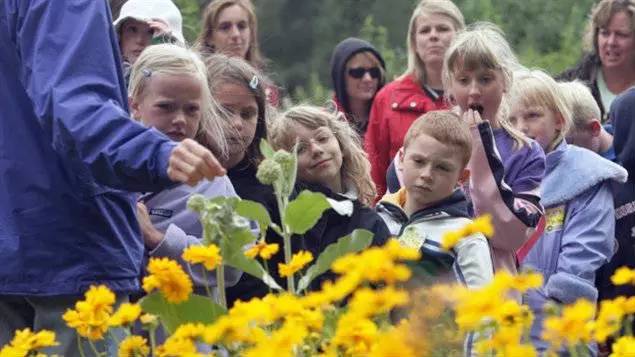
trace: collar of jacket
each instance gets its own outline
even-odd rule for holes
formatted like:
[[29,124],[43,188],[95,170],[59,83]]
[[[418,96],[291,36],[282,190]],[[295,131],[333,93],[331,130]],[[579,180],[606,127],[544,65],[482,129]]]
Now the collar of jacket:
[[[590,188],[606,180],[612,180],[624,183],[628,175],[625,169],[618,165],[601,157],[592,151],[568,144],[563,140],[555,149],[546,156],[546,174],[541,185],[541,202],[544,207],[549,207],[569,201]],[[574,179],[567,180],[565,185],[562,180],[569,177]]]
[[471,218],[469,213],[467,200],[462,190],[457,188],[451,195],[431,206],[425,208],[414,213],[409,218],[403,208],[406,201],[406,193],[405,188],[401,188],[396,194],[388,194],[384,196],[377,207],[378,211],[386,211],[396,219],[403,223],[402,228],[418,221],[425,220],[436,219],[444,217],[460,217]]
[[408,75],[399,80],[398,85],[395,86],[390,100],[390,105],[393,110],[398,111],[420,112],[423,113],[430,111],[442,109],[446,108],[443,96],[439,96],[435,99],[425,92],[423,88],[415,81],[413,75]]

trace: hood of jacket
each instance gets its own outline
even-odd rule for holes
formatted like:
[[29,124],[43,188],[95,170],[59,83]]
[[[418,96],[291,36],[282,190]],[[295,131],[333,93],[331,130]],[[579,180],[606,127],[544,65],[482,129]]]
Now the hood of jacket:
[[[614,127],[614,139],[613,143],[617,161],[628,171],[629,176],[635,173],[635,125],[633,125],[633,118],[635,118],[635,87],[632,87],[620,95],[614,100],[611,106],[610,119]],[[633,179],[632,175],[629,179]]]
[[[556,149],[548,154],[546,158],[546,175],[542,182],[541,189],[541,202],[544,207],[549,207],[569,201],[585,191],[606,180],[611,180],[624,183],[629,175],[625,169],[589,150],[568,144],[564,140]],[[562,184],[565,179],[567,184]]]
[[[331,58],[331,76],[336,99],[338,103],[344,110],[346,114],[350,113],[350,107],[348,97],[346,90],[345,78],[346,74],[346,64],[351,57],[356,54],[362,52],[371,52],[379,61],[383,69],[385,69],[385,63],[382,57],[372,44],[364,40],[350,37],[340,42],[334,49]],[[377,91],[385,84],[385,79],[380,81]]]

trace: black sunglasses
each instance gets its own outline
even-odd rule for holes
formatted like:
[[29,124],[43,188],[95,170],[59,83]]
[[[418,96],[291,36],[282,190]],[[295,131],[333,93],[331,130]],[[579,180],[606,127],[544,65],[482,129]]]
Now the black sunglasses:
[[358,79],[362,78],[367,72],[372,77],[370,78],[376,79],[380,77],[381,76],[381,72],[379,68],[377,67],[365,68],[361,67],[357,67],[355,68],[351,68],[348,70],[348,74],[352,77]]

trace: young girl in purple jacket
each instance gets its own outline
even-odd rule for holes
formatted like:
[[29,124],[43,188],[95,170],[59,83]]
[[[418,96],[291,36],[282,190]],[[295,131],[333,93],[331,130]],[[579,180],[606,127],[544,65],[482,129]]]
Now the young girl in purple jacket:
[[[531,340],[540,353],[550,348],[541,338],[545,304],[550,301],[569,305],[579,299],[586,299],[595,304],[598,293],[594,285],[596,270],[609,261],[614,253],[615,245],[614,233],[615,219],[610,181],[625,182],[627,174],[623,168],[591,151],[567,144],[564,138],[572,124],[571,113],[565,98],[558,92],[558,84],[549,76],[539,70],[517,74],[510,95],[511,110],[510,120],[528,136],[536,140],[546,152],[546,174],[541,185],[541,201],[545,208],[545,230],[529,250],[521,265],[521,269],[540,272],[545,278],[542,288],[531,290],[523,296],[523,302],[531,307],[535,316],[531,332]],[[590,346],[592,355],[595,355],[595,346]],[[550,346],[557,351],[559,346]]]
[[527,232],[536,226],[541,216],[538,189],[544,173],[544,153],[537,143],[527,138],[513,127],[506,119],[508,110],[505,97],[512,83],[512,72],[520,66],[501,31],[493,25],[481,23],[471,27],[459,34],[446,53],[443,76],[446,94],[470,125],[473,141],[472,155],[467,167],[470,172],[469,182],[464,188],[473,205],[475,215],[491,214],[495,230],[494,236],[490,240],[495,270],[503,269],[515,273],[517,269],[516,252],[526,241]]

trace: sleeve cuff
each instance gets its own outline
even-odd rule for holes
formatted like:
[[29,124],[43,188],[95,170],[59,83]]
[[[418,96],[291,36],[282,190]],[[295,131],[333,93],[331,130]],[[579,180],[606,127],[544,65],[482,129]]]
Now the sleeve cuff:
[[550,277],[545,286],[545,292],[548,297],[565,304],[570,304],[581,298],[586,299],[593,302],[597,301],[598,293],[595,287],[587,281],[571,274],[561,272],[555,274]]

